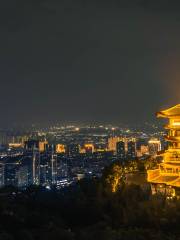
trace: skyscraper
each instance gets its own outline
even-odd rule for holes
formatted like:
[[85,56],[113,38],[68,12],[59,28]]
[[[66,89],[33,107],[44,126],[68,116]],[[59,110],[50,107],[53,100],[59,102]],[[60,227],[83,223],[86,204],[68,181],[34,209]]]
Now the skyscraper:
[[20,165],[19,162],[14,162],[14,161],[12,162],[6,162],[4,166],[4,182],[7,187],[9,185],[13,186],[17,186],[18,184],[17,171],[18,173],[19,165]]
[[33,150],[32,161],[32,172],[33,184],[39,185],[40,181],[40,152],[35,149]]
[[132,159],[136,158],[137,154],[136,156],[136,143],[135,139],[131,139],[133,140],[128,141],[127,148],[127,157],[128,159]]
[[3,187],[4,185],[4,163],[0,163],[0,187]]
[[116,146],[117,158],[120,160],[124,160],[126,158],[126,154],[125,143],[124,141],[119,141],[121,142],[117,142]]
[[108,140],[108,150],[111,151],[116,152],[117,143],[121,141],[123,139],[120,137],[110,137]]
[[20,166],[17,172],[17,175],[18,187],[27,187],[29,184],[29,170],[27,165],[23,165],[21,166]]
[[74,157],[78,155],[79,155],[80,151],[80,147],[79,144],[71,144],[67,146],[67,153],[70,157]]
[[52,183],[51,181],[52,184],[56,184],[57,178],[57,155],[55,154],[53,149],[55,148],[52,146],[51,159],[51,179]]

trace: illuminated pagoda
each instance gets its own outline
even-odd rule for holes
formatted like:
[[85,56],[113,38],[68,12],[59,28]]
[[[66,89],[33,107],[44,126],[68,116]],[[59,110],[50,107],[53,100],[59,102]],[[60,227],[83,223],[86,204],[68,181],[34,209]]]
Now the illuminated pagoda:
[[157,113],[157,117],[167,118],[169,120],[167,125],[164,127],[168,130],[168,134],[165,138],[168,142],[168,149],[164,151],[162,155],[163,159],[162,163],[160,163],[158,168],[153,170],[148,170],[147,172],[148,182],[150,182],[151,183],[152,193],[155,193],[160,192],[172,197],[172,196],[179,195],[180,187],[180,104],[166,110],[161,111]]

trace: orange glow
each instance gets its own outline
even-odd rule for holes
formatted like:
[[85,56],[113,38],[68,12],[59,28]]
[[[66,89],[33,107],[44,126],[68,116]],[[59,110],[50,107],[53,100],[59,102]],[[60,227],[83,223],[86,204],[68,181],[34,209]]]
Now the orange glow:
[[57,144],[56,147],[56,153],[65,153],[65,145],[61,144]]
[[9,147],[16,148],[22,147],[25,146],[21,143],[9,143]]
[[84,148],[86,152],[92,151],[91,152],[93,153],[95,150],[95,148],[93,144],[89,143],[88,144],[84,144]]
[[148,170],[147,173],[147,178],[150,183],[159,184],[166,184],[167,186],[180,187],[180,123],[180,104],[179,104],[172,107],[171,108],[158,112],[157,115],[159,117],[168,118],[169,122],[168,127],[166,127],[169,131],[168,136],[167,134],[166,139],[169,143],[169,146],[162,156],[163,156],[163,161],[156,170]]
[[45,150],[45,145],[47,145],[49,143],[46,141],[42,142],[39,142],[39,150],[40,152],[44,152]]

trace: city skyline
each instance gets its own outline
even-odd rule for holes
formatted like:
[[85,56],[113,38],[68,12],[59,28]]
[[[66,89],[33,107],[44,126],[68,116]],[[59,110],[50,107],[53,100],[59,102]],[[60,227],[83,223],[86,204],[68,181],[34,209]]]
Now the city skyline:
[[179,42],[180,38],[178,13],[180,9],[180,4],[177,0],[173,4],[168,1],[152,1],[148,3],[144,1],[83,1],[79,0],[75,3],[71,1],[16,1],[9,0],[1,3],[1,37],[0,42],[1,46],[0,67],[1,88],[0,103],[1,111],[0,126],[6,126],[36,123],[49,124],[53,122],[107,122],[131,124],[136,124],[155,119],[154,112],[176,104],[180,101],[179,92]]
[[10,0],[0,1],[0,26],[1,30],[0,45],[0,203],[0,240],[22,240],[85,240],[180,240],[180,93],[180,46],[180,1],[159,0]]

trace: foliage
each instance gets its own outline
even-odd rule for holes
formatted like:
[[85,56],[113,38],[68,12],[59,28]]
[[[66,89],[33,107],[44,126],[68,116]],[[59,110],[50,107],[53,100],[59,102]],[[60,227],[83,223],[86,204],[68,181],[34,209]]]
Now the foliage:
[[[39,188],[32,186],[24,191],[20,192],[10,188],[2,190],[0,196],[0,240],[17,240],[15,239],[40,240],[97,240],[145,240],[176,240],[180,239],[180,232],[179,228],[180,218],[180,201],[176,199],[167,202],[162,196],[153,196],[147,191],[142,189],[137,185],[126,185],[123,179],[125,166],[115,162],[109,169],[105,169],[102,179],[82,180],[76,185],[57,191],[50,191],[43,188]],[[118,184],[112,176],[114,173],[118,179]],[[114,183],[116,191],[112,192]]]
[[115,192],[119,189],[120,185],[124,183],[124,168],[121,164],[117,162],[118,163],[114,163],[110,166],[105,169],[103,175],[104,186],[109,190],[114,193]]

